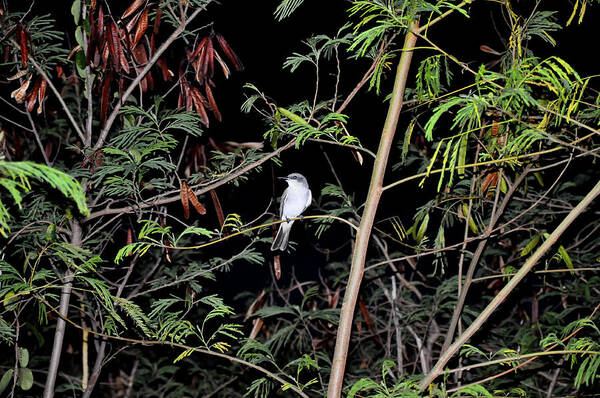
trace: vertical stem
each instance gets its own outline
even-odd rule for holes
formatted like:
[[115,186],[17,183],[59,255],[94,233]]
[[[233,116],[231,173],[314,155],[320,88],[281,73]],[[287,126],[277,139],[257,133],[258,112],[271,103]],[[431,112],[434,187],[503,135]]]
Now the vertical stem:
[[419,386],[423,389],[427,387],[436,377],[442,373],[444,367],[465,342],[469,340],[474,333],[478,331],[489,317],[506,298],[517,285],[532,269],[541,258],[559,238],[575,219],[584,212],[585,208],[600,194],[600,181],[599,181],[584,198],[580,202],[563,220],[544,242],[527,260],[521,268],[472,323],[442,355],[432,369],[420,383]]
[[394,86],[390,103],[373,169],[368,195],[357,236],[353,255],[351,269],[342,307],[328,390],[328,398],[340,398],[343,385],[343,379],[347,357],[347,353],[350,340],[353,317],[358,294],[363,275],[365,260],[374,219],[382,191],[382,185],[388,158],[403,103],[403,99],[409,67],[417,37],[411,32],[418,29],[418,21],[414,21],[406,34],[402,55],[398,64]]
[[[57,319],[57,323],[55,333],[48,373],[43,394],[43,398],[52,398],[54,394],[55,385],[62,349],[64,336],[66,327],[66,323],[63,318],[67,318],[73,279],[73,274],[68,268],[64,277],[64,284],[61,290],[61,296],[59,306],[59,312],[61,316]],[[71,244],[75,246],[80,246],[82,238],[82,230],[79,221],[75,220],[72,223]]]
[[[499,187],[502,180],[502,170],[500,170],[496,190],[496,197],[488,225],[483,235],[484,239],[480,241],[471,259],[464,283],[458,295],[458,299],[455,307],[441,352],[445,352],[452,342],[455,332],[456,327],[459,321],[464,305],[466,297],[472,283],[474,272],[476,268],[487,244],[488,238],[494,229],[499,218],[503,214],[505,209],[517,188],[525,179],[529,172],[530,168],[528,165],[507,192],[499,209],[497,206],[500,191]],[[458,283],[462,284],[462,274],[459,274],[459,279]],[[472,216],[469,213],[468,217]],[[459,329],[459,334],[462,332]]]

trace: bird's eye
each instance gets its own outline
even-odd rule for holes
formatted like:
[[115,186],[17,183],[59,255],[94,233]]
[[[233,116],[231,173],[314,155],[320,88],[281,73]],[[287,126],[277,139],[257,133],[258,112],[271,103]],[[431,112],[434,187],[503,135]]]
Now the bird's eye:
[[295,176],[291,176],[291,179],[295,179],[298,177]]

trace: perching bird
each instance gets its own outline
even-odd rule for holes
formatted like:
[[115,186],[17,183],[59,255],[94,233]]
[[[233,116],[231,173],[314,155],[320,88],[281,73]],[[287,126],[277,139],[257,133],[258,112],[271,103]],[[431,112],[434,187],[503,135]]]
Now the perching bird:
[[[280,207],[280,219],[285,220],[299,217],[303,212],[311,203],[312,199],[312,195],[305,177],[298,173],[293,173],[285,177],[279,177],[279,179],[285,179],[288,185],[281,198]],[[271,251],[280,250],[286,250],[288,243],[290,230],[294,221],[291,220],[281,223],[279,229],[271,247]]]

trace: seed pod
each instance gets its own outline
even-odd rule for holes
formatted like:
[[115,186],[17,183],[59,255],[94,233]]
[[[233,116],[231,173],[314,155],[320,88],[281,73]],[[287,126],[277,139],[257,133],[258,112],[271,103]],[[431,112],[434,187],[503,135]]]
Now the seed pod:
[[189,187],[188,187],[186,182],[182,180],[181,184],[180,193],[180,197],[184,211],[184,216],[186,219],[189,218],[189,200],[188,196],[189,192]]

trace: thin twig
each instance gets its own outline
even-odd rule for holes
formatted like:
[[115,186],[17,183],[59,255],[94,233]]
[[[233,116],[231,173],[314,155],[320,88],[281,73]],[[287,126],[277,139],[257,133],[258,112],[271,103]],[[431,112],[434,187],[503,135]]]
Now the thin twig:
[[26,114],[31,126],[31,131],[33,132],[35,140],[37,144],[39,149],[42,154],[44,161],[47,166],[51,166],[51,164],[49,160],[44,147],[41,141],[41,139],[34,122],[29,111],[27,111]]
[[[30,55],[29,60],[41,77],[46,81],[48,86],[55,95],[67,117],[71,123],[77,134],[83,143],[85,143],[85,137],[80,127],[74,118],[63,98],[51,80],[46,74],[37,62]],[[13,44],[16,45],[16,43]]]

